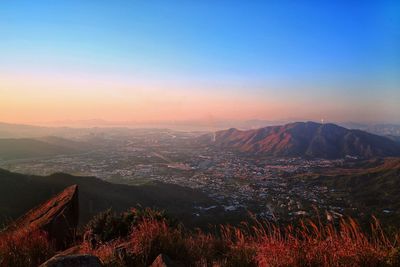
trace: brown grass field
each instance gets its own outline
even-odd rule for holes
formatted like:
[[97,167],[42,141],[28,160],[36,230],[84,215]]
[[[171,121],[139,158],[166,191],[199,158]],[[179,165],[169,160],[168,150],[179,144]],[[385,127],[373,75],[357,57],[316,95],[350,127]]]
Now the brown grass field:
[[[77,241],[80,253],[87,253],[96,255],[102,260],[105,266],[149,266],[159,253],[163,253],[184,266],[400,266],[400,258],[399,235],[390,237],[385,234],[376,220],[371,224],[371,231],[363,232],[355,221],[351,219],[342,220],[338,226],[324,225],[310,221],[305,221],[297,227],[289,226],[283,228],[267,223],[257,222],[254,227],[244,223],[241,227],[222,226],[214,233],[206,233],[200,230],[190,231],[179,225],[172,226],[164,219],[147,217],[134,225],[127,235],[99,244],[94,247],[87,241]],[[25,266],[36,266],[56,253],[53,246],[44,233],[18,231],[0,238],[0,267]],[[116,253],[123,246],[123,252]]]

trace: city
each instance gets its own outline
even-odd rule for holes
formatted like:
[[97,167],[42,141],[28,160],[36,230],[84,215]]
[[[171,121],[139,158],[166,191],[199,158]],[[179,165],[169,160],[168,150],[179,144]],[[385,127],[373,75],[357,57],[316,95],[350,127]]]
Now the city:
[[21,173],[40,175],[48,175],[59,172],[83,176],[94,176],[109,182],[136,185],[148,183],[152,181],[174,184],[199,190],[205,193],[217,202],[220,206],[197,207],[198,212],[192,216],[200,216],[204,213],[215,212],[226,212],[236,214],[245,214],[249,212],[260,218],[275,221],[289,221],[322,212],[329,219],[343,217],[342,213],[346,210],[346,214],[358,215],[356,208],[350,208],[340,193],[323,185],[311,183],[305,176],[342,166],[346,163],[346,159],[329,160],[325,159],[281,158],[267,158],[253,157],[200,145],[196,143],[198,133],[143,130],[146,132],[132,137],[110,136],[102,137],[101,141],[92,137],[95,141],[92,145],[92,149],[87,152],[69,155],[60,155],[48,158],[0,161],[0,167]]

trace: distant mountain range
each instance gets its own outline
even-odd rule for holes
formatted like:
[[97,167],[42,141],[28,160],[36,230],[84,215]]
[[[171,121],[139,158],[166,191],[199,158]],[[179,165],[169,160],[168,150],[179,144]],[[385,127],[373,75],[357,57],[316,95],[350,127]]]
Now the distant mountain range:
[[230,149],[246,153],[257,155],[288,157],[301,157],[324,158],[331,159],[352,156],[365,158],[395,156],[400,156],[400,144],[388,138],[376,135],[359,130],[350,130],[334,124],[323,124],[312,122],[297,122],[279,126],[271,126],[259,129],[242,131],[234,128],[217,132],[213,134],[201,137],[201,142],[223,149]]

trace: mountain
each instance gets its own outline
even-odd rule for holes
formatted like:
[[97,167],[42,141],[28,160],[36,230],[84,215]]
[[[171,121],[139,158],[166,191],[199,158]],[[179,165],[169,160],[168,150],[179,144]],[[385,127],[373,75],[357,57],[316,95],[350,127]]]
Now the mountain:
[[53,196],[67,187],[76,184],[79,188],[81,196],[79,199],[80,212],[79,217],[81,223],[85,223],[94,215],[102,211],[112,208],[118,213],[139,204],[143,206],[154,207],[167,210],[171,214],[191,225],[193,218],[198,222],[203,219],[206,221],[207,217],[202,218],[200,217],[194,218],[192,214],[195,212],[194,206],[206,206],[215,205],[215,202],[199,191],[188,188],[175,185],[160,183],[155,183],[136,186],[109,183],[93,177],[82,177],[74,176],[62,173],[58,173],[48,176],[42,176],[26,175],[15,173],[0,169],[0,223],[10,219],[14,219],[22,215],[34,206],[38,205]]
[[0,122],[0,138],[34,138],[46,136],[57,136],[68,137],[75,136],[83,130],[74,128],[62,127],[49,127],[30,125],[19,124],[15,124]]
[[343,158],[347,156],[353,156],[365,158],[392,156],[400,156],[400,145],[388,138],[372,134],[359,130],[350,130],[334,124],[323,124],[312,122],[297,122],[279,126],[272,126],[254,130],[242,131],[234,128],[227,130],[215,132],[215,134],[201,137],[201,142],[223,149],[231,149],[242,152],[257,155],[288,157],[301,157],[324,158],[330,159],[339,158]]
[[0,159],[6,160],[13,159],[19,159],[41,157],[55,156],[55,155],[76,153],[81,152],[88,148],[88,146],[79,142],[71,141],[66,139],[55,137],[48,137],[39,139],[23,138],[10,138],[0,139]]

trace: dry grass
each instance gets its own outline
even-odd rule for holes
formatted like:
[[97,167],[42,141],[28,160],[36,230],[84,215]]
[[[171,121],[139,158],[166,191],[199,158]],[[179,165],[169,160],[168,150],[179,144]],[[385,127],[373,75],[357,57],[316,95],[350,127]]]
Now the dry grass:
[[331,225],[323,226],[319,226],[310,221],[303,223],[297,230],[290,227],[286,228],[283,232],[273,227],[269,230],[259,235],[262,240],[257,240],[258,248],[257,261],[260,266],[395,266],[396,259],[392,252],[396,250],[396,238],[389,240],[382,231],[377,222],[372,223],[372,236],[365,235],[354,220],[342,220],[338,228]]
[[39,231],[18,230],[14,232],[0,235],[0,267],[37,267],[38,265],[54,255],[55,249],[52,243],[48,239],[46,233]]
[[[399,238],[387,238],[376,221],[372,225],[372,235],[364,234],[354,220],[344,220],[336,227],[329,225],[324,226],[308,221],[296,228],[290,226],[283,229],[270,224],[260,223],[252,227],[246,225],[242,227],[222,226],[218,234],[210,234],[199,231],[191,232],[187,231],[181,227],[171,227],[164,221],[146,219],[133,228],[129,236],[123,240],[118,240],[89,251],[97,255],[112,266],[123,266],[128,262],[137,266],[149,266],[159,253],[163,253],[184,266],[398,266],[400,262],[398,243]],[[121,242],[125,244],[123,257],[115,252]]]
[[[146,216],[142,216],[132,224],[130,231],[126,236],[120,236],[110,241],[99,242],[94,245],[89,240],[85,240],[80,246],[81,252],[93,254],[99,257],[108,266],[149,266],[159,253],[163,253],[183,266],[316,266],[400,266],[399,236],[388,238],[383,231],[376,220],[372,223],[371,231],[367,234],[361,230],[357,223],[351,219],[342,220],[338,226],[317,224],[311,221],[306,221],[296,227],[290,226],[282,228],[272,224],[256,221],[253,225],[243,224],[239,227],[227,226],[222,226],[213,233],[206,233],[200,230],[189,231],[180,225],[172,224],[159,216],[153,216],[151,212],[147,212]],[[37,266],[55,254],[54,247],[43,232],[15,231],[17,232],[0,235],[0,267]]]

